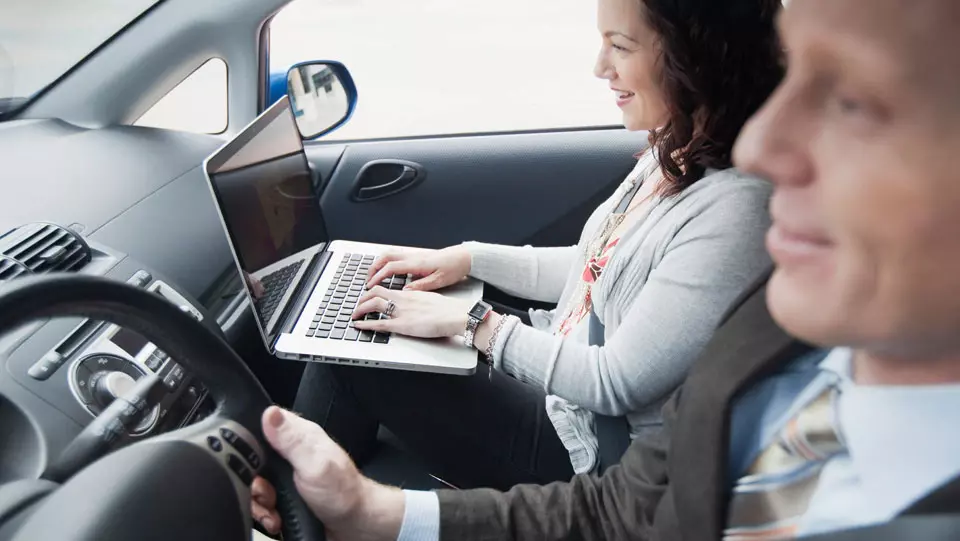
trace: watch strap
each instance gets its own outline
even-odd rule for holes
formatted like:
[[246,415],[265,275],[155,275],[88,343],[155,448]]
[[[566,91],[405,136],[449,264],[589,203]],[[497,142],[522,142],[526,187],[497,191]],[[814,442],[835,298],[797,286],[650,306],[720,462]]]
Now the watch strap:
[[464,345],[469,348],[475,347],[474,346],[476,331],[481,321],[472,317],[469,317],[467,323],[463,339],[464,339]]

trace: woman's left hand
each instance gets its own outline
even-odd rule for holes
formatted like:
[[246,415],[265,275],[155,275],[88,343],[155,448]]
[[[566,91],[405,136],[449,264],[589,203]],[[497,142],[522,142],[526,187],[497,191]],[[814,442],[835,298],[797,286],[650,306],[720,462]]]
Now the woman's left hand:
[[[365,293],[359,300],[353,316],[355,320],[354,325],[359,330],[390,332],[418,338],[437,338],[461,335],[466,330],[467,314],[474,304],[430,292],[414,291],[398,291],[376,286]],[[389,317],[377,320],[365,320],[359,319],[370,313],[389,314]],[[390,315],[389,305],[392,300],[394,307]]]

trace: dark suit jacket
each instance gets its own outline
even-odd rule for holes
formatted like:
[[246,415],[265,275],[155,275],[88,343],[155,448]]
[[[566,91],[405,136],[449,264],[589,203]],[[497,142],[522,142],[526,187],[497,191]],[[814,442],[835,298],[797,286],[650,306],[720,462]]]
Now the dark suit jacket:
[[[775,372],[812,348],[789,337],[774,323],[766,309],[765,287],[761,284],[749,294],[718,331],[685,382],[663,409],[664,429],[662,437],[634,441],[619,465],[609,469],[602,477],[580,475],[568,483],[556,483],[546,486],[518,486],[504,494],[490,490],[439,491],[442,540],[489,540],[618,539],[702,541],[721,538],[725,522],[727,491],[728,418],[732,400],[751,384]],[[934,513],[960,510],[960,483],[954,481],[913,506],[907,513]]]

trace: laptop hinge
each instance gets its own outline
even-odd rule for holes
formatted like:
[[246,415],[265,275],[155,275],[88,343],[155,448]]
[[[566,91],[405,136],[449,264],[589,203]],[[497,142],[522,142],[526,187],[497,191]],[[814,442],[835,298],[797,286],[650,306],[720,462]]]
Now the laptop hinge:
[[314,288],[332,255],[329,251],[323,250],[314,254],[302,279],[298,282],[290,300],[285,307],[281,319],[282,323],[278,328],[271,342],[271,354],[275,353],[277,343],[282,334],[292,332],[314,290]]

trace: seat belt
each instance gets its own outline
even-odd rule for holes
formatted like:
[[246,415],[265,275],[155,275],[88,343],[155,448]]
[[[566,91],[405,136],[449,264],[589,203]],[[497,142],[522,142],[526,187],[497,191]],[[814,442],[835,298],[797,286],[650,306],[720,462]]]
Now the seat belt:
[[[598,441],[598,471],[601,475],[608,467],[618,463],[630,444],[630,432],[629,425],[625,417],[616,417],[594,413],[595,430]],[[592,308],[589,317],[589,328],[588,341],[589,345],[602,347],[605,342],[605,327]],[[625,213],[631,202],[642,186],[646,177],[649,173],[649,170],[643,173],[642,178],[635,179],[635,186],[626,194],[622,198],[612,213]]]
[[[630,432],[629,425],[625,417],[615,417],[594,413],[595,430],[598,441],[598,473],[602,474],[607,468],[618,463],[630,444]],[[589,332],[588,343],[592,346],[603,346],[605,341],[604,334],[605,328],[592,309],[589,318]]]

